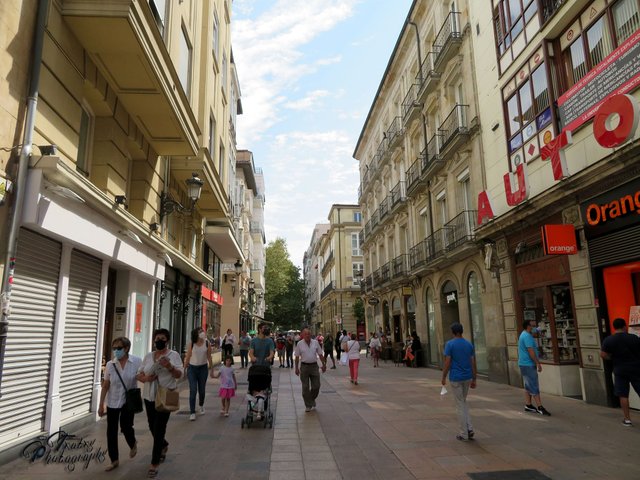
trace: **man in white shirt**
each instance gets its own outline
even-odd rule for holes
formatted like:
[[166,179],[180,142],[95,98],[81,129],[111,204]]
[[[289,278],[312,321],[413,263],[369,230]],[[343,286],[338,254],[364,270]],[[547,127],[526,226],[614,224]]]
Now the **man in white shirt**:
[[295,374],[300,377],[302,384],[302,394],[305,405],[305,411],[309,412],[315,408],[316,404],[316,399],[319,393],[320,387],[320,375],[317,360],[318,356],[322,363],[322,372],[326,372],[326,360],[323,354],[322,348],[316,340],[311,338],[311,331],[307,328],[303,328],[301,335],[301,339],[297,344],[294,351],[295,363]]

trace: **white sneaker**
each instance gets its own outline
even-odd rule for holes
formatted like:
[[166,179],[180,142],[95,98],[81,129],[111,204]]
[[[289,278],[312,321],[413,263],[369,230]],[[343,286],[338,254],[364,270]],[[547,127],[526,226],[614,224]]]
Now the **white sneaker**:
[[195,421],[196,419],[196,414],[190,414],[189,420],[191,421]]
[[199,412],[200,415],[204,415],[205,414],[205,410],[204,406],[201,406]]

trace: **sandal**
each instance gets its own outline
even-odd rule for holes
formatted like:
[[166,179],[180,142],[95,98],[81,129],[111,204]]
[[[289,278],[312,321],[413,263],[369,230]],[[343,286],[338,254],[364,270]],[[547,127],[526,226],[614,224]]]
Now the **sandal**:
[[153,468],[149,468],[147,474],[147,478],[156,478],[158,474],[158,470],[159,469],[151,467]]
[[166,455],[168,450],[168,446],[165,446],[162,450],[159,459],[161,463],[165,461],[166,459]]

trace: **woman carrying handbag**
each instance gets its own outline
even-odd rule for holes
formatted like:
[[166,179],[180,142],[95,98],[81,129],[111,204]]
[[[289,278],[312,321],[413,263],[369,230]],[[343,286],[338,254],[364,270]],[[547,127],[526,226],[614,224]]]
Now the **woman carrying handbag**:
[[169,397],[177,397],[177,381],[183,374],[183,365],[179,354],[167,347],[170,337],[170,332],[166,329],[161,328],[154,331],[153,337],[155,350],[146,355],[138,372],[137,379],[144,384],[144,399],[149,427],[154,439],[152,453],[151,464],[147,473],[147,478],[156,478],[159,465],[165,458],[169,445],[165,438],[166,430],[171,411],[177,410],[179,406],[175,404],[167,405]]
[[[118,467],[119,463],[118,440],[118,423],[130,450],[129,457],[133,458],[137,452],[137,445],[134,428],[134,411],[126,407],[127,390],[137,388],[136,374],[141,364],[141,358],[129,354],[131,343],[127,337],[118,337],[112,341],[113,359],[106,364],[100,397],[98,412],[99,417],[107,416],[107,438],[108,452],[111,462],[104,471],[111,471]],[[106,413],[105,410],[105,398],[106,400]]]

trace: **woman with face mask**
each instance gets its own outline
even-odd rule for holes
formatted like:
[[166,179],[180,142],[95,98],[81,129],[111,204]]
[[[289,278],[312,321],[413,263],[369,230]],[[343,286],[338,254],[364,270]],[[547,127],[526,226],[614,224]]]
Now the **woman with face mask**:
[[184,367],[187,371],[190,390],[189,402],[190,408],[190,421],[196,421],[196,393],[199,397],[199,412],[201,415],[205,413],[204,407],[205,393],[207,378],[208,371],[213,379],[213,372],[212,350],[210,345],[206,338],[206,332],[201,328],[194,328],[191,333],[191,341],[184,362]]
[[[127,337],[118,337],[112,341],[112,347],[113,359],[106,364],[100,397],[98,412],[99,417],[107,416],[107,438],[108,452],[111,462],[104,470],[111,471],[118,467],[119,463],[118,440],[118,423],[130,449],[129,457],[133,458],[137,452],[137,444],[133,426],[135,413],[125,408],[126,390],[137,387],[136,375],[141,364],[141,358],[129,354],[131,343]],[[106,413],[105,410],[105,398],[106,400]]]
[[158,385],[171,389],[177,389],[177,380],[182,376],[184,371],[180,355],[167,347],[170,339],[170,332],[166,329],[161,328],[154,331],[153,337],[155,350],[145,356],[138,371],[137,379],[144,384],[143,397],[150,431],[154,439],[151,460],[151,464],[147,473],[147,478],[156,478],[159,465],[165,459],[169,444],[165,438],[166,428],[171,412],[160,412],[155,409],[155,398]]

